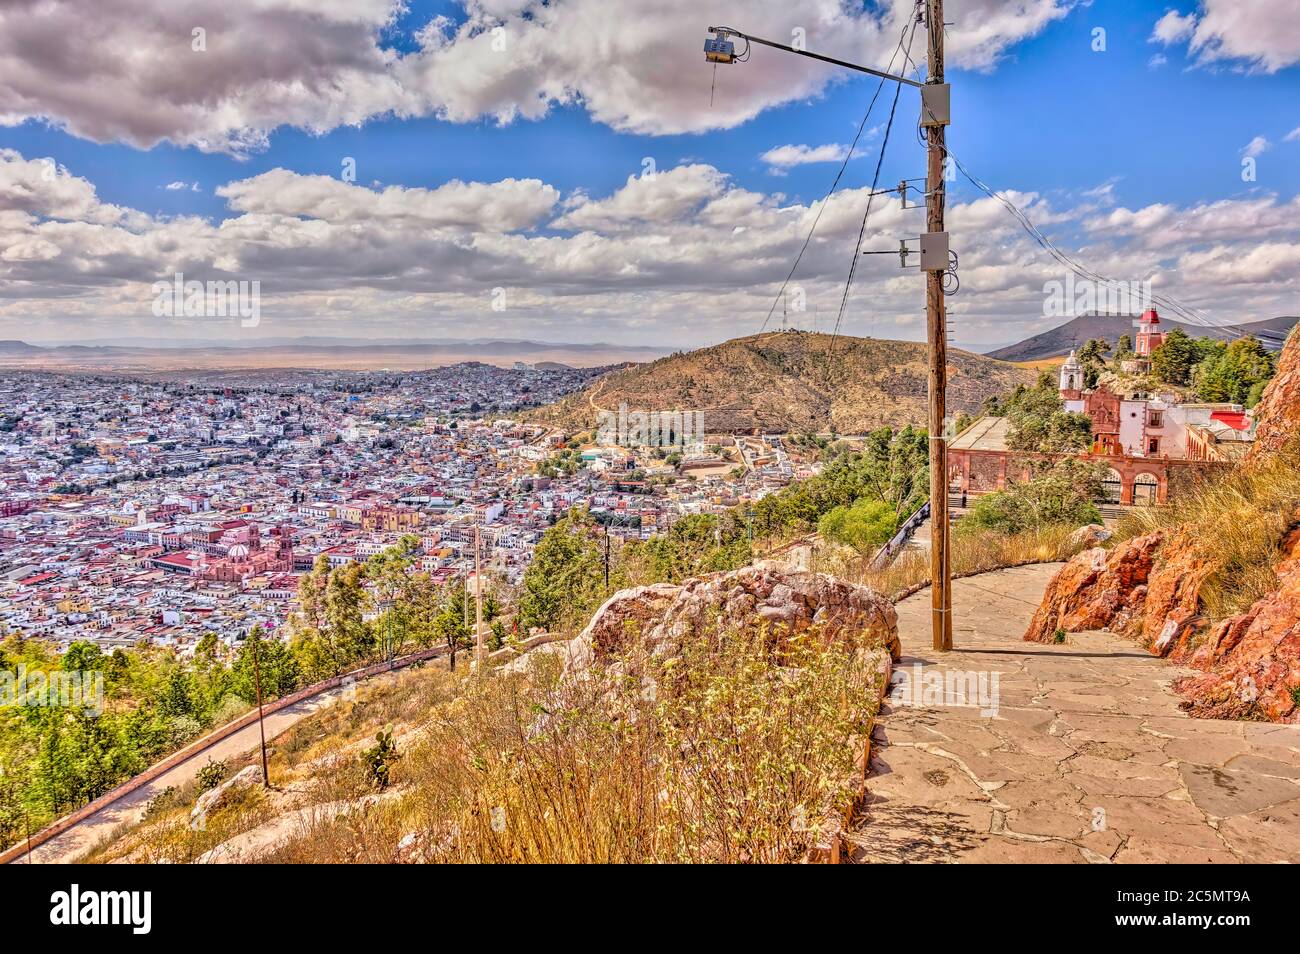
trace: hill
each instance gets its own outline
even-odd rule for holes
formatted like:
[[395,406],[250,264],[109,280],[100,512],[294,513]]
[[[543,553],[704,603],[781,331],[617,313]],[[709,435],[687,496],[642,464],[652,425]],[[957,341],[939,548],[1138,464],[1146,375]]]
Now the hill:
[[[1028,361],[1063,356],[1094,338],[1103,338],[1113,345],[1122,334],[1135,335],[1132,319],[1120,316],[1080,316],[1058,326],[1008,346],[988,352],[987,357],[1005,361]],[[1269,350],[1280,351],[1290,330],[1300,319],[1295,315],[1230,326],[1210,327],[1182,323],[1161,317],[1161,326],[1166,332],[1177,327],[1193,337],[1209,337],[1227,340],[1243,335],[1255,335]]]
[[[529,414],[533,420],[573,429],[595,428],[599,410],[615,410],[623,403],[631,410],[701,410],[709,432],[743,431],[860,433],[885,425],[925,424],[927,413],[926,347],[923,343],[848,337],[789,330],[746,337],[611,372],[583,390]],[[949,413],[975,412],[985,398],[1034,379],[1034,372],[968,352],[949,350]]]

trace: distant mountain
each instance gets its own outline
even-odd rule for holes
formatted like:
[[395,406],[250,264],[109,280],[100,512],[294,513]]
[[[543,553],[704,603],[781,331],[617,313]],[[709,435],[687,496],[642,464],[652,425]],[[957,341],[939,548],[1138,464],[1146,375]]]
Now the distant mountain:
[[[927,369],[925,344],[791,331],[739,338],[709,347],[610,372],[585,389],[527,415],[535,420],[576,430],[595,429],[599,410],[617,410],[622,403],[631,411],[702,411],[706,430],[713,432],[741,431],[861,433],[882,426],[924,425],[927,418]],[[975,412],[985,398],[1034,379],[1030,371],[961,350],[949,350],[949,412]]]
[[224,370],[288,368],[339,370],[418,370],[475,360],[511,368],[518,360],[546,369],[593,367],[652,359],[663,355],[667,349],[599,343],[557,343],[495,339],[378,339],[369,341],[320,337],[238,342],[173,342],[167,346],[87,343],[38,346],[19,341],[0,341],[0,363],[10,367],[55,370],[111,371]]
[[[1103,338],[1113,346],[1122,334],[1136,334],[1132,319],[1123,317],[1080,316],[1056,327],[1011,345],[987,352],[988,357],[1006,361],[1029,361],[1064,356],[1093,338]],[[1269,350],[1280,351],[1290,330],[1300,319],[1295,315],[1236,325],[1212,327],[1182,323],[1161,317],[1161,327],[1167,331],[1178,328],[1192,336],[1231,340],[1243,335],[1255,335]]]
[[0,340],[0,354],[31,354],[40,352],[42,349],[24,342],[16,340]]

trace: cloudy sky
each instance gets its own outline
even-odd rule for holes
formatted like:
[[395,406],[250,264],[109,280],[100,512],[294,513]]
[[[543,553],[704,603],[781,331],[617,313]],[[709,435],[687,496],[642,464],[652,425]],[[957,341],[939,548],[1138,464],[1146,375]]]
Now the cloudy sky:
[[[758,331],[815,220],[818,227],[794,278],[794,326],[828,331],[836,320],[895,91],[885,86],[855,149],[850,148],[878,81],[758,46],[746,64],[711,68],[700,53],[708,25],[719,23],[849,60],[910,70],[898,52],[913,0],[409,0],[5,0],[0,5],[0,337],[44,342],[156,338],[246,341],[283,336],[509,338],[692,347]],[[948,0],[948,77],[954,88],[950,148],[974,174],[1012,197],[1057,244],[1101,273],[1152,284],[1226,324],[1300,312],[1300,0]],[[961,180],[950,184],[950,228],[960,259],[961,292],[949,300],[955,339],[966,346],[993,347],[1045,328],[1043,283],[1064,276],[995,201]],[[885,255],[862,257],[842,326],[848,333],[915,339],[924,336],[922,280]],[[154,316],[154,284],[182,273],[186,279],[259,281],[261,324]],[[925,174],[916,90],[903,89],[881,168],[882,185]],[[877,198],[862,249],[887,250],[923,229],[923,214]],[[840,188],[823,210],[823,198],[844,163]],[[923,65],[923,27],[910,52]]]

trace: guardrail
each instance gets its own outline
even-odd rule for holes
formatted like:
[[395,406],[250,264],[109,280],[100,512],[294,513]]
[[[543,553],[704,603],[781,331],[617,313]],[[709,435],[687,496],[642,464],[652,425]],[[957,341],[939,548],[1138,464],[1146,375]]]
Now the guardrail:
[[872,562],[872,569],[882,569],[890,564],[897,555],[907,544],[917,529],[929,518],[931,504],[928,498],[912,515],[907,518],[892,538],[880,548]]
[[[20,842],[0,852],[0,864],[8,864],[23,856],[30,850],[51,840],[124,797],[138,790],[182,763],[198,755],[239,731],[258,722],[258,711],[253,710],[176,751],[125,782]],[[323,680],[263,706],[263,717],[279,711],[340,686],[425,661],[446,653],[446,647],[436,647],[386,661]]]

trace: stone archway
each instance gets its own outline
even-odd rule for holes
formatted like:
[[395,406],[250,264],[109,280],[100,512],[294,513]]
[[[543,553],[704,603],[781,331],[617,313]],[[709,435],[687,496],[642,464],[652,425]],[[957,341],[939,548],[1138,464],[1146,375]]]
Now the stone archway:
[[1121,474],[1113,468],[1109,468],[1106,475],[1102,481],[1102,491],[1099,501],[1114,504],[1120,503],[1123,495],[1123,482]]
[[1137,474],[1134,479],[1133,490],[1133,505],[1153,505],[1159,501],[1159,480],[1155,475],[1145,472]]

